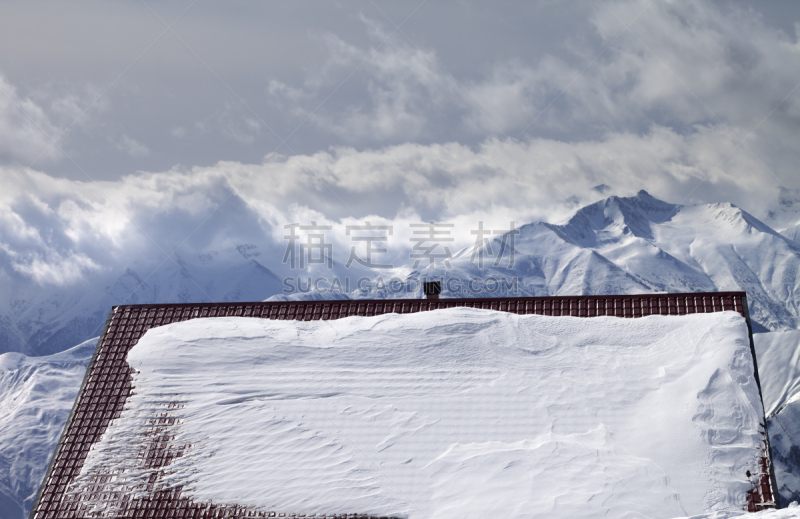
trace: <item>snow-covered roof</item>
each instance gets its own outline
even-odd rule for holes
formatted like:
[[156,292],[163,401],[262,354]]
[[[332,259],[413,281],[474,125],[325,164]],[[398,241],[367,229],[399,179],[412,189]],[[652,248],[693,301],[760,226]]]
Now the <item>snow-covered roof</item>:
[[[589,516],[596,510],[659,510],[685,516],[713,507],[740,507],[750,486],[744,471],[757,471],[763,416],[746,321],[744,293],[479,299],[475,300],[426,300],[298,302],[235,304],[120,306],[113,310],[31,515],[37,519],[99,515],[115,517],[228,517],[362,513],[376,517]],[[601,317],[589,320],[551,317],[613,315],[636,317],[705,314],[628,320]]]

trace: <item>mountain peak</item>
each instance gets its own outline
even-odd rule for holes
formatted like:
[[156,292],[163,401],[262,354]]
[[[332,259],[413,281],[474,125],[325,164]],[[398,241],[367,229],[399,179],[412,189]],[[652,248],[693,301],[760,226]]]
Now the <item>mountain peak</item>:
[[662,223],[671,219],[681,207],[658,199],[641,189],[634,197],[621,197],[614,195],[578,210],[565,226],[561,226],[562,231],[581,245],[592,247],[609,240],[615,240],[624,235],[629,234],[649,240],[653,239],[651,223]]

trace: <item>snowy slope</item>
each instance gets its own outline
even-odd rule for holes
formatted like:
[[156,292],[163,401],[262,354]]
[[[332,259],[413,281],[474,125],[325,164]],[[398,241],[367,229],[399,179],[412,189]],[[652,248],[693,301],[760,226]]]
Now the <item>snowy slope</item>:
[[780,233],[790,239],[800,244],[800,219],[796,223],[786,228],[781,230]]
[[761,438],[759,423],[762,411],[754,376],[745,321],[733,312],[679,317],[654,316],[640,319],[547,317],[458,308],[440,311],[316,322],[273,321],[243,318],[199,319],[151,329],[130,352],[127,359],[138,372],[126,408],[86,459],[78,484],[91,485],[91,475],[110,466],[127,467],[112,480],[122,493],[150,474],[136,462],[150,418],[172,401],[183,404],[174,442],[193,446],[170,466],[170,482],[190,482],[187,491],[193,499],[256,506],[285,513],[363,513],[433,518],[506,517],[680,517],[716,510],[740,510],[750,484],[744,472],[754,470]]
[[0,322],[0,351],[21,351],[28,354],[45,355],[60,351],[87,338],[99,335],[111,307],[119,304],[204,302],[213,301],[248,301],[259,300],[282,289],[282,284],[279,278],[258,260],[262,260],[252,246],[241,246],[237,248],[170,261],[141,263],[136,261],[122,273],[111,272],[95,275],[74,286],[44,289],[36,286],[21,284],[17,294],[9,303]]
[[779,510],[767,510],[753,514],[741,512],[713,512],[705,514],[701,514],[687,518],[678,518],[681,519],[730,519],[734,517],[740,517],[748,519],[784,519],[800,517],[800,507],[797,506],[797,503],[791,503],[788,508]]
[[[594,205],[595,211],[603,210],[604,224],[600,229],[590,228],[585,230],[597,240],[595,250],[657,291],[672,291],[743,290],[747,292],[753,320],[770,329],[797,328],[800,297],[800,246],[780,235],[744,211],[730,204],[717,204],[693,206],[678,206],[661,202],[640,191],[636,198],[612,198]],[[575,229],[581,210],[565,227]]]
[[794,501],[800,501],[800,331],[788,331],[754,335],[765,408],[767,412],[767,423],[771,444],[779,492],[784,504]]
[[4,519],[24,519],[31,508],[40,484],[72,406],[97,341],[96,338],[62,352],[48,357],[27,357],[18,353],[7,353],[0,355],[0,464],[0,517]]

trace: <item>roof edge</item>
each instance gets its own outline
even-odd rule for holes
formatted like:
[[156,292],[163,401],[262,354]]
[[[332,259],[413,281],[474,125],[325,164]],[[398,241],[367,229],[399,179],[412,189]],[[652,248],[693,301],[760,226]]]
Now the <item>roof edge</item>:
[[64,443],[64,439],[68,432],[74,417],[78,404],[88,380],[91,375],[93,366],[96,362],[99,351],[116,311],[116,307],[112,307],[106,320],[101,334],[98,339],[94,352],[89,362],[80,386],[78,390],[71,410],[60,434],[47,469],[39,486],[39,490],[28,515],[28,519],[34,519],[46,486],[46,482],[51,475],[54,467]]
[[481,297],[469,298],[452,298],[442,297],[437,300],[401,298],[367,299],[344,299],[289,301],[209,302],[205,303],[181,303],[118,305],[112,307],[112,311],[116,309],[136,309],[156,308],[217,307],[234,305],[239,306],[257,305],[262,306],[283,306],[290,305],[309,306],[323,304],[341,304],[398,303],[418,303],[422,301],[442,303],[480,302],[541,301],[556,300],[569,301],[612,299],[622,299],[627,300],[668,296],[673,297],[705,296],[726,297],[734,296],[745,297],[747,292],[741,291],[728,291],[724,292],[704,292],[670,293],[664,292],[636,294],[610,294],[567,296],[504,297],[488,298]]

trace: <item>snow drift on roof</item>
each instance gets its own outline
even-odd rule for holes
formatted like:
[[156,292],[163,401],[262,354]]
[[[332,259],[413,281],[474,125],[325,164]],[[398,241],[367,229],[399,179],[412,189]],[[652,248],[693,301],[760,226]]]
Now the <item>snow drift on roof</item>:
[[236,504],[289,513],[362,513],[425,518],[512,517],[688,516],[712,509],[741,509],[750,484],[744,472],[755,469],[762,439],[758,422],[763,413],[754,377],[746,324],[741,315],[731,312],[674,317],[653,316],[640,319],[549,317],[460,308],[421,313],[305,322],[236,318],[198,319],[151,329],[128,354],[128,361],[138,372],[124,411],[90,452],[77,481],[90,485],[90,476],[113,468],[115,490],[125,493],[146,482],[151,473],[139,458],[150,422],[171,408],[175,419],[169,433],[171,445],[181,453],[168,461],[167,483],[183,486],[184,494],[197,501]]

